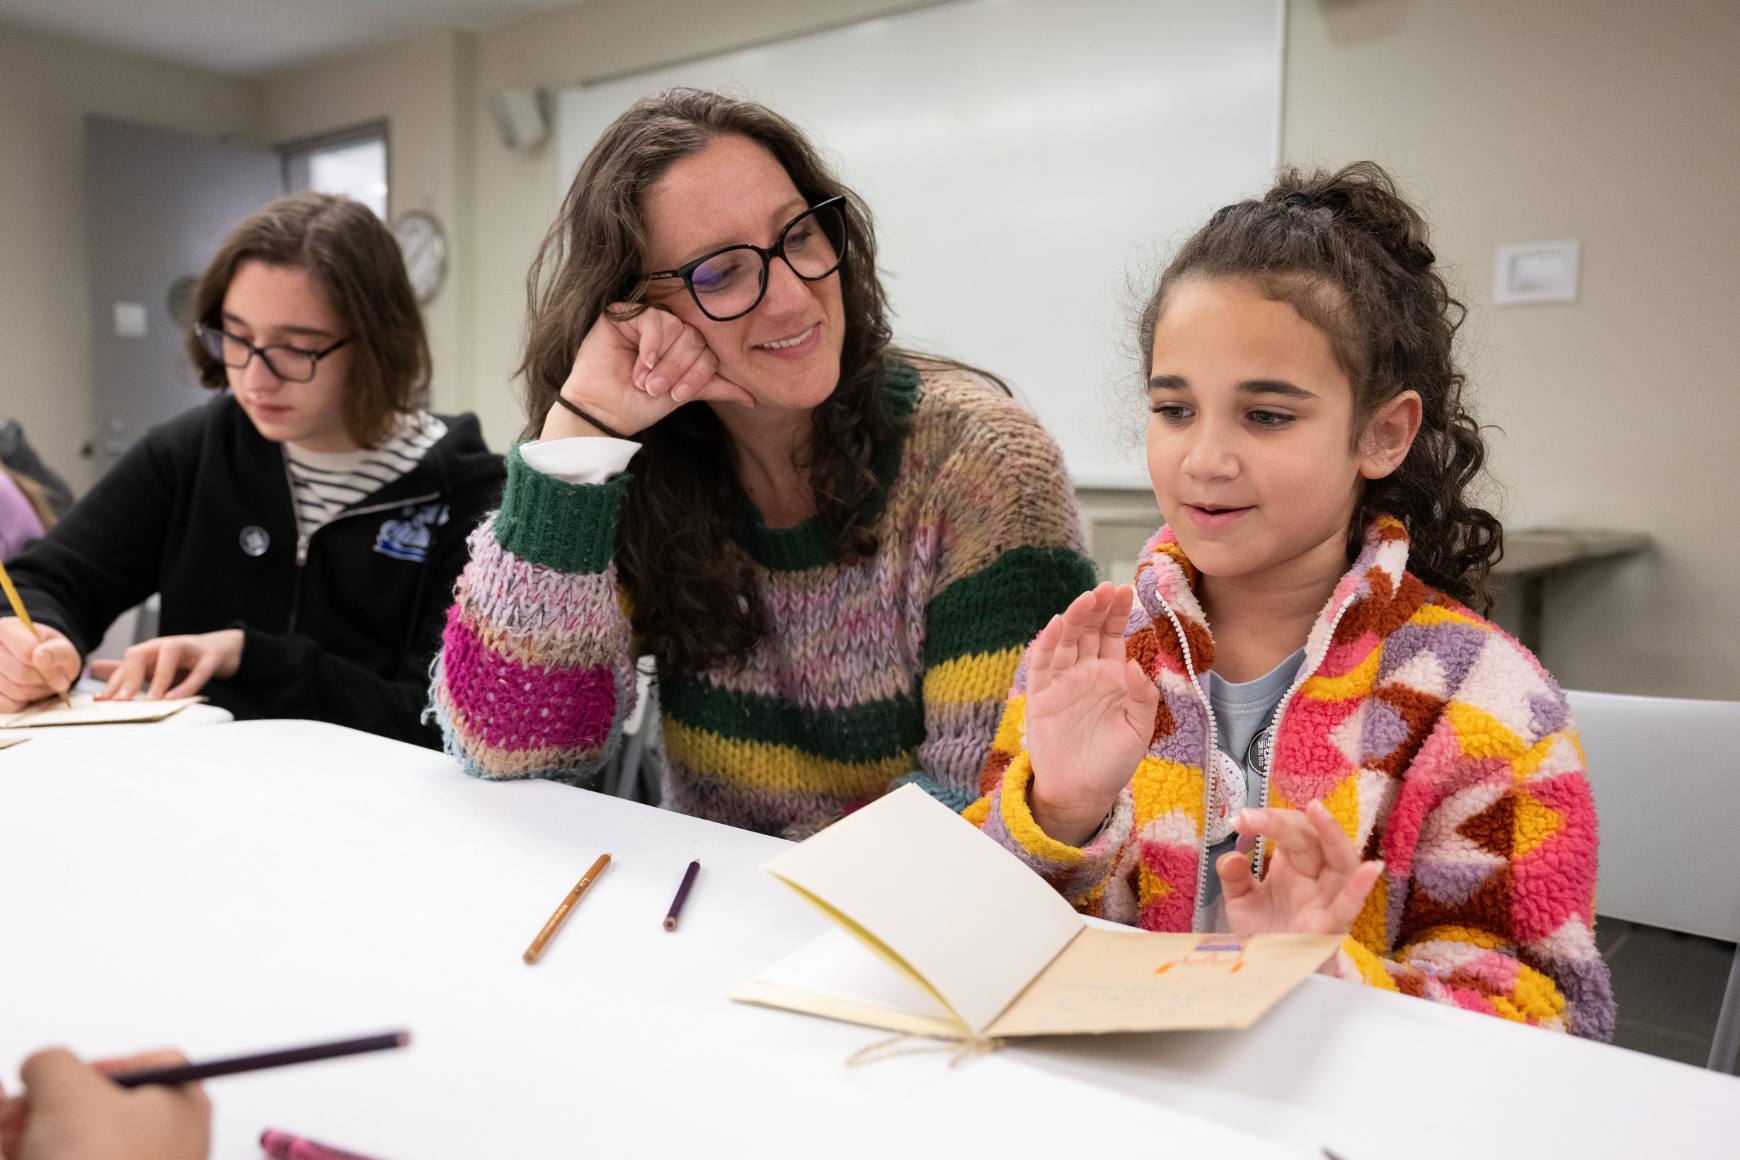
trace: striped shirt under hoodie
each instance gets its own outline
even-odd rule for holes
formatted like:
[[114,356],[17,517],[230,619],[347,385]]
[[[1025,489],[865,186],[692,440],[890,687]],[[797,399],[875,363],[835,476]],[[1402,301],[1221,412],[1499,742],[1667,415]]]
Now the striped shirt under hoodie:
[[[896,361],[885,372],[884,396],[908,426],[873,452],[878,550],[873,557],[844,562],[816,519],[785,529],[768,528],[736,481],[726,552],[750,566],[769,632],[740,664],[660,677],[660,704],[665,750],[663,804],[669,809],[799,839],[903,781],[915,781],[959,809],[974,800],[1003,701],[1024,647],[1047,620],[1094,582],[1058,447],[1029,412],[980,378],[951,369],[919,370]],[[619,742],[634,701],[637,642],[612,559],[634,442],[594,438],[523,444],[510,454],[503,506],[474,533],[434,676],[433,707],[448,748],[471,774],[491,778],[547,777],[576,783],[592,778]],[[621,460],[594,483],[560,462],[609,453],[615,444]]]
[[448,430],[441,420],[426,411],[404,415],[384,443],[377,448],[338,452],[316,452],[292,443],[282,444],[292,493],[298,531],[297,563],[305,563],[311,536],[345,509],[366,504],[367,498],[413,469]]

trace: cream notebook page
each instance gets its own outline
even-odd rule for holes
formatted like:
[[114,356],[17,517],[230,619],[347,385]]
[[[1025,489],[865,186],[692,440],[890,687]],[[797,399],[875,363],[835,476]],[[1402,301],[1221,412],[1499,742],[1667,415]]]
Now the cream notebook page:
[[[827,829],[827,841],[809,841],[786,851],[767,865],[768,871],[811,900],[900,967],[975,1035],[983,1031],[1081,930],[1085,921],[1050,885],[976,829],[915,786],[906,786]],[[928,899],[931,905],[914,906],[912,899]],[[906,851],[923,851],[923,857],[905,857]]]
[[204,701],[204,697],[157,700],[100,701],[87,693],[72,693],[69,706],[55,701],[46,701],[12,714],[0,714],[0,728],[28,728],[73,725],[147,723],[163,720],[189,706]]
[[739,1000],[916,1034],[960,1038],[1189,1029],[1228,1029],[1248,1026],[1331,955],[1342,940],[1336,935],[1177,933],[1148,932],[1085,919],[1016,857],[914,786],[884,797],[776,858],[766,869],[832,917],[839,927],[784,957],[732,995]]

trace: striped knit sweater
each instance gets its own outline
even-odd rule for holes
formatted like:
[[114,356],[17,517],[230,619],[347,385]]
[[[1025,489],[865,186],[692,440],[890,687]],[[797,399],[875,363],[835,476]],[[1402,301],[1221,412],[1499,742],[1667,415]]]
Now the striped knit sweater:
[[[876,450],[879,549],[875,557],[845,565],[816,522],[770,530],[741,493],[729,549],[747,556],[770,631],[741,665],[660,680],[666,808],[800,839],[910,777],[959,809],[971,802],[1022,647],[1052,615],[1094,582],[1057,446],[1027,411],[976,377],[891,363],[884,388],[895,409],[910,417],[906,433]],[[490,778],[544,777],[582,783],[596,772],[617,744],[634,700],[636,644],[611,556],[627,475],[596,485],[570,485],[531,470],[515,450],[502,507],[475,532],[434,674],[433,707],[450,751],[475,775]]]
[[[1368,858],[1382,857],[1386,867],[1334,963],[1338,974],[1376,986],[1596,1039],[1611,1039],[1615,1014],[1609,976],[1593,937],[1597,847],[1596,816],[1566,698],[1535,658],[1511,637],[1405,571],[1408,537],[1399,522],[1381,518],[1368,529],[1363,552],[1336,588],[1308,637],[1304,665],[1279,710],[1267,805],[1298,808],[1320,800]],[[1207,786],[1203,774],[1214,732],[1202,677],[1213,665],[1214,643],[1193,589],[1195,573],[1169,528],[1161,528],[1138,564],[1125,650],[1152,675],[1161,692],[1153,740],[1104,829],[1085,849],[1051,840],[1035,823],[1027,800],[1032,768],[1024,748],[1025,664],[1020,671],[981,784],[985,794],[965,815],[1051,881],[1079,910],[1155,930],[1200,930],[1204,878],[1214,870],[1203,857]]]

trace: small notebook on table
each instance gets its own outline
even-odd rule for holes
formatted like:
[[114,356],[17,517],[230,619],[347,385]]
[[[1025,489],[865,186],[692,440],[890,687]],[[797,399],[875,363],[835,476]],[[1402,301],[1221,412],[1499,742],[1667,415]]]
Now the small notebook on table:
[[1018,859],[922,790],[909,784],[847,817],[768,863],[768,871],[821,909],[839,926],[773,965],[734,992],[733,999],[887,1029],[949,1039],[1247,1027],[1324,962],[1341,943],[1338,936],[1283,934],[1245,936],[1150,932],[1093,925]]
[[203,696],[156,700],[100,701],[85,693],[73,693],[70,697],[70,706],[53,699],[45,700],[15,713],[0,715],[0,728],[29,728],[74,725],[149,723],[164,720],[189,706],[207,700]]

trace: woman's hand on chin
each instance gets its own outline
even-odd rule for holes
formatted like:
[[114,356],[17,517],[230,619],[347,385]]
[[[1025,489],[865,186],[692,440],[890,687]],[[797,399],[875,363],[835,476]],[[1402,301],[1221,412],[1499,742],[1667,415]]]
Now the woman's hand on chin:
[[[590,423],[557,401],[550,407],[540,436],[542,440],[613,433],[629,439],[691,400],[716,400],[754,407],[755,399],[747,390],[719,374],[718,360],[699,331],[667,311],[654,306],[627,320],[614,321],[608,312],[596,321],[581,343],[571,371],[560,392],[563,399],[597,421]],[[611,311],[626,309],[625,304],[615,304]]]

